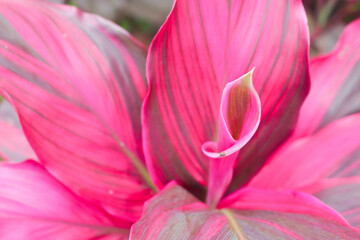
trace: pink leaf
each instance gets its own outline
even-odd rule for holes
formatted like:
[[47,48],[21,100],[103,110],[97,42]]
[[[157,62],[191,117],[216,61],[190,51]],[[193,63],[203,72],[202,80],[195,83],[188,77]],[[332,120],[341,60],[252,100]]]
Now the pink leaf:
[[105,207],[110,212],[132,223],[141,215],[143,202],[153,195],[149,187],[151,183],[144,166],[141,139],[140,110],[143,99],[148,89],[144,79],[145,57],[145,50],[138,44],[123,30],[116,25],[99,17],[81,12],[74,8],[41,1],[10,0],[0,2],[1,25],[3,29],[0,33],[0,68],[1,74],[0,85],[8,94],[18,111],[24,131],[31,145],[42,163],[63,182],[78,194]]
[[128,231],[126,228],[126,223],[116,222],[106,213],[99,208],[78,197],[54,178],[39,164],[33,161],[29,161],[19,164],[0,164],[0,239],[22,240],[26,239],[30,240],[47,239],[59,240],[68,239],[127,239]]
[[312,194],[331,207],[338,211],[351,225],[360,229],[360,179],[359,177],[353,177],[355,178],[324,179],[303,188],[301,190]]
[[29,159],[37,160],[37,157],[29,145],[22,131],[17,115],[15,111],[7,101],[0,102],[0,155],[0,159],[6,160],[8,161],[17,162]]
[[170,183],[164,190],[146,203],[143,216],[131,229],[130,239],[142,240],[151,239],[245,239],[344,239],[360,239],[360,232],[347,224],[340,215],[310,195],[301,193],[284,191],[267,191],[248,188],[237,192],[219,204],[220,209],[210,209],[203,203],[175,183]]
[[[235,189],[251,178],[263,164],[266,157],[288,137],[296,120],[298,110],[307,93],[309,85],[308,68],[308,30],[304,11],[300,0],[258,1],[237,1],[177,0],[168,19],[155,38],[150,48],[147,66],[147,73],[150,84],[150,92],[143,107],[144,143],[146,159],[150,173],[158,187],[163,187],[168,182],[174,179],[203,198],[208,177],[209,160],[201,151],[201,147],[205,142],[217,140],[217,127],[222,92],[227,83],[234,81],[255,67],[254,84],[262,103],[262,119],[256,138],[245,147],[237,161],[242,161],[236,171]],[[238,168],[247,170],[239,174]]]
[[336,47],[330,54],[313,59],[310,64],[310,68],[312,80],[311,89],[310,93],[301,109],[299,118],[293,138],[297,138],[305,136],[315,132],[321,129],[332,121],[360,111],[360,106],[359,102],[360,94],[360,38],[357,36],[360,31],[360,18],[346,27]]
[[336,121],[330,124],[315,134],[311,136],[297,140],[285,145],[277,152],[272,157],[269,162],[250,182],[250,186],[272,189],[292,189],[306,185],[326,177],[340,177],[359,176],[360,168],[360,114],[355,114]]
[[207,204],[212,207],[215,207],[227,188],[232,178],[233,167],[237,155],[235,153],[241,149],[251,138],[255,133],[259,125],[261,113],[261,105],[259,97],[252,84],[252,71],[225,86],[223,93],[220,108],[219,119],[218,142],[206,142],[202,147],[204,154],[211,158],[210,162],[209,185],[207,196]]

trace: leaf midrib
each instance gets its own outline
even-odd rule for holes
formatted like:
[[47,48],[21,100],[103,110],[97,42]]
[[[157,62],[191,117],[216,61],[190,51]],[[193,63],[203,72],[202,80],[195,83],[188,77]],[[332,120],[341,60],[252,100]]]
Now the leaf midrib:
[[229,222],[229,224],[231,228],[235,233],[239,240],[247,240],[240,227],[236,220],[236,219],[233,215],[230,210],[225,208],[226,209],[221,209],[220,211],[225,215]]

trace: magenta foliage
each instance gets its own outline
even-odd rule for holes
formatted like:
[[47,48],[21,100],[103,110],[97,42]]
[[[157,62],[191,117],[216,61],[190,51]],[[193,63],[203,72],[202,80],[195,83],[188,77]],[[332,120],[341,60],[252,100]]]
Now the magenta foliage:
[[[1,115],[0,128],[3,137],[0,143],[0,157],[6,159],[0,166],[0,239],[275,239],[360,239],[360,201],[356,201],[360,191],[360,117],[359,113],[360,59],[360,40],[355,36],[360,30],[360,19],[348,25],[334,52],[308,61],[309,38],[305,12],[300,0],[257,1],[249,0],[177,0],[167,20],[154,39],[147,53],[145,48],[120,27],[100,17],[81,12],[75,8],[42,0],[0,0],[0,92],[16,108],[26,140],[19,128]],[[31,159],[22,163],[11,163],[20,159]]]

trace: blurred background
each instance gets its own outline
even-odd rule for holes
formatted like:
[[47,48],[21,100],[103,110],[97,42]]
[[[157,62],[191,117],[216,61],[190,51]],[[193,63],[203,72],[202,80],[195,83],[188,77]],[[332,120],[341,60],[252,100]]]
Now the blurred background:
[[[74,5],[83,10],[101,15],[116,22],[131,33],[146,45],[149,45],[153,37],[161,25],[165,20],[172,7],[173,0],[82,0],[52,0],[55,2],[64,2],[67,4]],[[308,16],[308,21],[310,29],[311,43],[311,56],[329,52],[334,46],[345,25],[360,16],[360,0],[303,0],[304,5]]]
[[95,13],[113,21],[120,25],[141,41],[148,46],[159,28],[165,20],[171,9],[173,4],[173,0],[57,0],[53,0],[53,2],[61,2],[75,6],[85,11]]

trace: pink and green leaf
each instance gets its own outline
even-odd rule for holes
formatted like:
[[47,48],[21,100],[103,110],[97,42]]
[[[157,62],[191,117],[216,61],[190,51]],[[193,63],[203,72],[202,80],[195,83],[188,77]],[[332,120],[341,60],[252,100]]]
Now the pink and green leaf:
[[100,239],[105,240],[128,239],[129,230],[127,224],[114,220],[104,211],[100,208],[80,198],[59,182],[41,165],[33,161],[27,161],[23,163],[15,164],[0,163],[0,239],[22,240],[26,239],[30,240],[47,239],[59,240],[68,239]]
[[328,177],[334,178],[359,176],[360,170],[360,114],[356,114],[333,122],[316,133],[308,137],[299,139],[288,143],[272,156],[268,163],[250,182],[250,186],[272,189],[293,189],[304,186]]
[[157,186],[162,187],[174,179],[203,198],[205,193],[209,171],[209,159],[201,151],[201,146],[207,141],[217,141],[218,119],[220,111],[221,95],[226,84],[237,79],[255,67],[254,78],[254,86],[260,96],[262,105],[261,122],[258,132],[239,155],[233,186],[234,190],[249,180],[263,165],[267,156],[271,153],[290,135],[296,120],[298,111],[308,91],[309,86],[308,63],[308,31],[305,13],[300,0],[261,1],[234,1],[178,0],[166,22],[154,39],[150,48],[147,64],[147,74],[150,84],[150,92],[143,105],[144,145],[147,165]]
[[130,239],[142,240],[153,239],[249,239],[360,239],[360,231],[353,228],[336,212],[311,195],[296,192],[284,191],[270,191],[248,188],[239,191],[230,196],[219,204],[219,209],[210,209],[203,203],[175,183],[170,183],[164,190],[146,203],[144,213],[141,219],[131,227]]
[[324,179],[310,185],[301,188],[301,191],[304,191],[314,195],[322,201],[333,208],[341,214],[351,225],[360,229],[360,177],[354,177],[352,178],[325,179]]
[[330,54],[313,59],[310,63],[310,69],[312,81],[310,93],[301,109],[298,122],[294,133],[293,138],[299,138],[314,133],[333,121],[341,118],[347,115],[355,113],[360,111],[360,104],[359,100],[360,94],[360,38],[357,36],[360,31],[360,19],[358,19],[348,25],[341,36],[337,45]]
[[99,17],[81,12],[75,8],[36,0],[21,0],[7,1],[1,0],[0,5],[0,22],[3,29],[0,33],[0,87],[7,93],[5,97],[12,101],[19,114],[24,132],[40,161],[59,179],[78,194],[91,201],[101,205],[112,213],[132,223],[141,215],[143,202],[152,196],[151,182],[144,167],[141,136],[140,111],[142,101],[148,91],[144,75],[146,50],[141,46],[120,27]]

